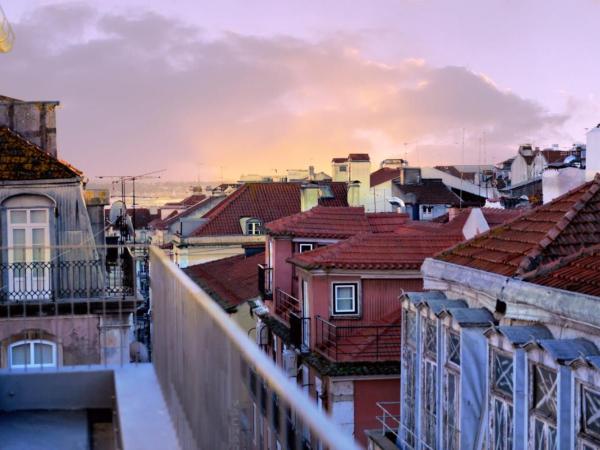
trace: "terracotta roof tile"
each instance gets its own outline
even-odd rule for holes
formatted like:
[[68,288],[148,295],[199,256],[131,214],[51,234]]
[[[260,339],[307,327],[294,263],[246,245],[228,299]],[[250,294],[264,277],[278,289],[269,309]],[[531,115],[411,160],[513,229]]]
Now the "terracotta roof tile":
[[384,167],[370,174],[370,186],[373,187],[383,183],[394,179],[400,177],[400,169],[387,167]]
[[571,191],[549,203],[529,211],[504,225],[500,226],[440,254],[436,258],[444,261],[507,275],[523,275],[539,266],[578,252],[583,247],[600,244],[600,174],[593,180]]
[[270,235],[279,236],[314,237],[320,238],[343,239],[360,233],[371,232],[388,232],[393,231],[407,221],[407,216],[403,214],[387,213],[376,213],[366,214],[363,207],[322,207],[318,206],[308,211],[281,218],[267,224],[266,227]]
[[335,269],[358,270],[418,270],[425,258],[429,257],[441,250],[455,244],[459,238],[451,236],[441,234],[423,233],[408,234],[384,233],[376,234],[370,233],[368,234],[361,234],[337,243],[311,251],[297,254],[287,260],[291,263],[307,269]]
[[226,310],[230,310],[260,295],[258,288],[258,264],[264,263],[264,253],[259,253],[251,256],[239,255],[189,267],[182,269],[186,274],[206,291]]
[[[240,218],[249,217],[260,219],[264,224],[280,218],[292,215],[300,212],[301,183],[288,182],[286,183],[247,183],[229,196],[218,205],[204,215],[208,221],[193,232],[190,236],[231,235],[241,235]],[[333,198],[320,198],[319,204],[323,206],[347,206],[347,192],[346,183],[335,182],[321,184],[331,187]]]
[[552,263],[547,264],[524,276],[524,280],[537,284],[578,293],[596,296],[600,297],[600,246],[597,245],[591,248],[584,249],[572,255],[560,259]]
[[65,162],[53,157],[36,145],[30,142],[15,132],[6,127],[0,126],[0,181],[27,180],[65,179],[82,177],[82,172]]

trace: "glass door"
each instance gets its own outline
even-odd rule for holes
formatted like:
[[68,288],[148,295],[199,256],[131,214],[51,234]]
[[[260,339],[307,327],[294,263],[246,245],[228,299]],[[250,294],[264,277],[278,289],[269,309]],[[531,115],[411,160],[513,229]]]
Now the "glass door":
[[21,300],[44,299],[50,298],[50,259],[49,238],[48,209],[9,209],[8,220],[9,225],[8,234],[8,258],[9,268],[8,272],[9,300]]
[[302,285],[302,343],[305,348],[308,349],[310,348],[310,313],[309,309],[308,288],[308,282],[305,280],[303,280]]

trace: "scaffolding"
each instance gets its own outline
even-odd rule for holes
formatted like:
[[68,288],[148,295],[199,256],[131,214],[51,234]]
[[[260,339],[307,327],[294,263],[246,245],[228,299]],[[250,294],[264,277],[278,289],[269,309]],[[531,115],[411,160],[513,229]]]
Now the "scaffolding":
[[15,36],[12,28],[5,15],[3,10],[0,5],[0,53],[4,53],[9,52],[12,48],[14,42]]

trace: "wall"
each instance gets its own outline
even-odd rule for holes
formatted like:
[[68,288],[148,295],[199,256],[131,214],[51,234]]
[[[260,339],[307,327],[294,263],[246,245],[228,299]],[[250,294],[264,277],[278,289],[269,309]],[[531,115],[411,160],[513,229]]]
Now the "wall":
[[376,416],[381,415],[381,410],[377,407],[376,403],[381,401],[396,402],[400,401],[400,379],[400,377],[377,380],[354,380],[354,429],[355,437],[365,448],[367,444],[367,439],[364,432],[367,430],[381,428],[381,424],[377,421]]
[[[11,342],[25,338],[40,338],[50,340],[57,343],[57,358],[59,365],[74,365],[97,364],[101,362],[100,347],[99,317],[92,315],[83,315],[79,316],[56,316],[0,319],[1,364],[2,367],[7,367],[7,349]],[[32,331],[28,336],[24,335],[28,330]],[[40,333],[33,331],[37,329]]]
[[291,239],[272,239],[274,256],[273,263],[273,290],[278,288],[292,295],[292,280],[293,266],[286,261],[292,255],[293,247],[293,243]]
[[596,127],[587,132],[586,157],[586,180],[592,180],[596,173],[600,172],[600,127]]
[[32,102],[12,101],[8,101],[0,101],[0,126],[3,125],[13,130],[29,141],[37,145],[50,154],[55,157],[57,156],[55,108],[59,102]]
[[527,180],[529,177],[529,171],[528,166],[525,160],[522,156],[518,154],[513,161],[511,168],[511,184],[515,185],[522,182]]
[[397,208],[389,203],[389,199],[393,196],[392,191],[392,182],[391,180],[370,188],[368,201],[365,207],[368,212],[394,212]]

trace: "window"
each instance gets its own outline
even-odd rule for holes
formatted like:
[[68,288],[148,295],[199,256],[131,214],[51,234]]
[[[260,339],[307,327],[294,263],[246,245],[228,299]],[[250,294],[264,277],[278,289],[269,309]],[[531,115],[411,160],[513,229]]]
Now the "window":
[[491,411],[490,418],[491,436],[493,449],[504,450],[512,449],[513,437],[513,406],[512,402],[513,394],[513,361],[512,357],[496,350],[492,350],[491,355],[491,402],[490,407]]
[[12,300],[23,300],[45,298],[50,297],[50,251],[48,247],[49,243],[49,209],[8,209],[8,258],[9,266],[8,275],[9,295]]
[[580,394],[579,423],[578,444],[577,449],[586,450],[596,450],[600,448],[600,392],[592,390],[580,384],[579,396]]
[[339,167],[339,171],[342,172],[347,172],[347,167],[346,165],[342,165],[340,166]]
[[424,352],[435,360],[437,352],[437,327],[435,321],[428,319],[424,319]]
[[460,367],[460,334],[453,332],[448,332],[448,340],[447,357],[448,361]]
[[333,284],[333,295],[334,299],[333,304],[333,314],[345,315],[358,314],[358,300],[357,298],[358,284]]
[[262,230],[262,225],[260,220],[256,219],[249,219],[246,223],[246,234],[251,235],[260,235],[263,233]]
[[10,368],[29,368],[56,367],[56,344],[49,341],[39,340],[33,340],[31,341],[19,341],[11,344],[9,348]]
[[314,246],[314,244],[310,243],[300,243],[298,249],[299,253],[301,253],[313,250]]
[[557,373],[539,364],[533,364],[531,367],[531,390],[530,399],[532,407],[532,411],[530,429],[530,439],[535,449],[544,450],[556,449],[556,437],[557,431],[556,427],[557,407]]

